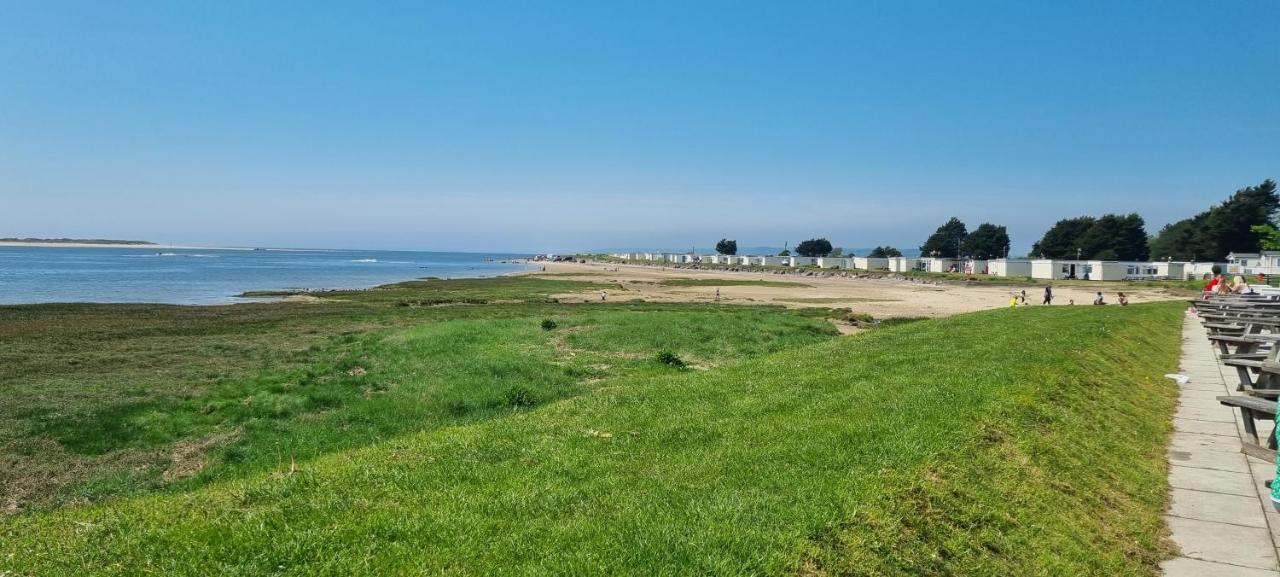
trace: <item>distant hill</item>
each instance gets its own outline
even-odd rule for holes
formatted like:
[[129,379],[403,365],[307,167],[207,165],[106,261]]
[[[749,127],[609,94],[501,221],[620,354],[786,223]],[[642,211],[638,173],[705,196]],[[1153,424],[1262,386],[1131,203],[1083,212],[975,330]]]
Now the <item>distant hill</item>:
[[46,238],[14,238],[0,238],[0,243],[6,242],[11,243],[38,243],[61,244],[92,244],[115,245],[155,245],[156,243],[148,241],[132,240],[96,239]]

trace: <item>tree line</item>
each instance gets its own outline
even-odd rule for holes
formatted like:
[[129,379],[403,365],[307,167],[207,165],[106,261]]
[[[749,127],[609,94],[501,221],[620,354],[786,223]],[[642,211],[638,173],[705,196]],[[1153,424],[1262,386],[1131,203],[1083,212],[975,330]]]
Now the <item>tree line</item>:
[[[1269,179],[1258,185],[1239,189],[1224,201],[1192,217],[1168,224],[1154,235],[1147,235],[1144,219],[1136,213],[1081,216],[1059,220],[1034,244],[1028,256],[1032,258],[1135,261],[1164,260],[1223,262],[1231,252],[1257,252],[1261,250],[1280,250],[1280,224],[1276,220],[1280,205],[1276,182]],[[952,217],[925,240],[919,248],[924,257],[989,259],[1008,258],[1011,244],[1006,226],[983,222],[971,232],[960,218]],[[797,243],[794,253],[808,257],[838,256],[842,252],[823,237]],[[901,251],[891,246],[877,246],[867,256],[879,258],[902,256]],[[717,253],[736,255],[737,241],[723,239],[716,246]],[[784,249],[780,255],[787,256],[792,252]]]

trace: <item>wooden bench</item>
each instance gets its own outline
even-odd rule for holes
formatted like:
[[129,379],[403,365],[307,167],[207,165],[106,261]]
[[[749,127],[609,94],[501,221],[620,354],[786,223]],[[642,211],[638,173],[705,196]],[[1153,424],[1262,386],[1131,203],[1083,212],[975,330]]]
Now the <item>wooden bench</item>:
[[1277,446],[1274,425],[1271,432],[1267,437],[1266,444],[1261,443],[1254,420],[1266,420],[1274,423],[1277,409],[1277,402],[1252,396],[1220,396],[1216,398],[1222,405],[1238,408],[1241,412],[1246,432],[1252,437],[1253,443],[1244,443],[1241,450],[1247,454],[1274,462],[1276,455]]

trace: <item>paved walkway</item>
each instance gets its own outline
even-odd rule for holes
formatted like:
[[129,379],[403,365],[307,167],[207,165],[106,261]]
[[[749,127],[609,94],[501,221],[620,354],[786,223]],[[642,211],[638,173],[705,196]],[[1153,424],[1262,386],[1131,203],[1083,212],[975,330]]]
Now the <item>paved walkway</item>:
[[[1247,456],[1239,451],[1244,437],[1237,411],[1219,404],[1216,396],[1235,393],[1235,372],[1225,373],[1218,361],[1204,329],[1196,318],[1189,318],[1184,322],[1181,367],[1191,381],[1181,386],[1179,407],[1174,419],[1175,431],[1168,453],[1172,502],[1166,519],[1182,555],[1162,564],[1165,574],[1172,577],[1259,576],[1280,577],[1276,544],[1280,542],[1280,514],[1273,511],[1264,482],[1275,477],[1276,464]],[[1265,423],[1259,423],[1260,432],[1271,430]]]

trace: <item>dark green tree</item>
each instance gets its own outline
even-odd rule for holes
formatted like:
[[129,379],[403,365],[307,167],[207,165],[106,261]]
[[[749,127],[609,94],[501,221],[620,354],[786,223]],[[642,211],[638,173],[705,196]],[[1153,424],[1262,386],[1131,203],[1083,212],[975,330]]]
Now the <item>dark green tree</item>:
[[796,254],[806,257],[823,257],[828,255],[832,252],[833,248],[830,242],[824,238],[805,240],[798,244],[795,250]]
[[717,253],[724,255],[735,255],[737,251],[737,245],[736,240],[722,239],[714,246]]
[[1074,259],[1078,256],[1083,259],[1139,261],[1148,259],[1148,244],[1144,221],[1140,215],[1133,213],[1126,215],[1108,214],[1097,218],[1086,216],[1060,220],[1032,247],[1031,257],[1038,258]]
[[1076,258],[1077,239],[1093,226],[1096,221],[1093,217],[1084,216],[1060,220],[1044,234],[1041,240],[1033,244],[1030,256],[1034,258],[1057,259]]
[[877,246],[872,250],[868,256],[872,258],[884,258],[901,257],[902,255],[901,251],[891,246]]
[[1150,242],[1151,256],[1157,259],[1172,258],[1182,260],[1223,261],[1230,252],[1257,252],[1260,248],[1259,238],[1252,227],[1268,224],[1280,205],[1280,198],[1277,194],[1275,181],[1269,179],[1258,185],[1237,190],[1230,198],[1206,211],[1187,219],[1166,225]]
[[936,256],[948,258],[957,258],[960,254],[961,248],[968,234],[965,224],[957,218],[953,217],[943,225],[921,245],[920,250],[923,256]]
[[1097,219],[1092,226],[1076,239],[1076,245],[1082,258],[1088,259],[1133,261],[1146,260],[1149,253],[1143,219],[1137,213],[1126,215],[1107,214]]
[[965,238],[960,249],[961,254],[977,259],[989,259],[1005,257],[1010,249],[1010,239],[1005,226],[999,226],[984,222]]

